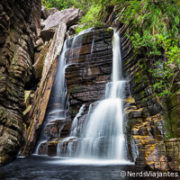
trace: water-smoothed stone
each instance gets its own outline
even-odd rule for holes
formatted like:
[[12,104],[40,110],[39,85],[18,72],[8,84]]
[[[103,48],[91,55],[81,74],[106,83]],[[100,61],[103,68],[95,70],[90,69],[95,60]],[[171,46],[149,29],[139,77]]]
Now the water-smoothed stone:
[[41,155],[47,155],[47,142],[43,142],[42,144],[41,142],[39,149],[38,150],[38,154]]
[[50,121],[46,126],[45,131],[45,135],[47,135],[47,137],[51,139],[53,138],[57,138],[61,137],[61,132],[64,127],[65,124],[67,124],[64,119],[60,120],[62,119],[56,119],[58,120]]
[[47,149],[47,155],[50,156],[56,156],[57,154],[57,146],[59,142],[59,140],[55,139],[57,140],[52,141],[54,140],[48,142]]
[[60,139],[56,138],[49,141],[46,141],[39,144],[38,153],[40,155],[56,156],[57,154],[57,146],[60,140],[61,142],[61,139]]
[[66,157],[70,157],[75,154],[77,148],[77,144],[79,140],[77,137],[67,137],[69,138],[65,138],[59,142],[58,146],[60,147],[58,147],[59,151],[59,155],[64,157],[68,156]]
[[[91,31],[82,36],[82,46],[79,44],[73,49],[67,51],[66,56],[68,62],[72,63],[76,62],[76,64],[69,64],[66,69],[66,79],[68,92],[67,93],[67,97],[70,104],[69,108],[70,122],[67,122],[61,132],[61,137],[69,135],[71,126],[72,120],[78,112],[83,103],[88,106],[93,102],[101,99],[104,94],[105,85],[110,79],[112,59],[112,47],[111,43],[112,35],[112,30],[101,29],[97,29],[93,30],[93,34]],[[60,150],[62,150],[62,153],[66,154],[68,150],[67,150],[69,146],[73,146],[72,151],[75,151],[77,142],[74,137],[73,139],[64,142],[64,139],[61,144],[62,146]],[[77,130],[77,135],[80,135],[81,130],[85,120],[88,112],[88,107],[86,108],[82,116],[78,118],[79,124]],[[69,40],[68,44],[68,48],[72,48],[71,47],[72,40]],[[94,39],[94,47],[97,47],[92,50],[91,44]],[[72,55],[72,53],[76,54],[75,58]],[[105,41],[105,36],[109,37]],[[49,125],[49,129],[54,128]],[[78,55],[79,51],[81,53]]]
[[62,138],[67,137],[70,133],[71,126],[72,122],[71,124],[71,120],[72,119],[68,120],[66,124],[65,123],[64,127],[61,132],[61,136]]
[[[112,61],[112,35],[113,31],[108,29],[104,29],[96,28],[98,29],[93,29],[87,33],[79,35],[83,37],[77,37],[81,39],[81,45],[75,42],[72,49],[66,53],[67,60],[72,63],[76,62],[76,64],[69,65],[66,69],[66,79],[68,91],[67,97],[69,98],[70,106],[70,112],[73,118],[77,113],[82,104],[85,103],[89,104],[102,98],[105,92],[104,93],[106,83],[110,80],[111,69]],[[73,39],[69,39],[68,46],[70,49]],[[93,45],[91,44],[93,41]],[[77,58],[78,52],[79,54]]]

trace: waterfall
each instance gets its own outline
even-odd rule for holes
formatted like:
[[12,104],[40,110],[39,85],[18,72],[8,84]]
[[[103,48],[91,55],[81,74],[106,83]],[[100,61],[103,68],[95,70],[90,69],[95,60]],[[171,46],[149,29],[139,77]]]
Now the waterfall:
[[[94,103],[86,115],[85,105],[82,105],[74,119],[72,123],[71,130],[69,136],[60,141],[57,145],[57,155],[62,156],[75,157],[79,159],[100,160],[113,160],[123,163],[129,163],[127,156],[126,143],[126,137],[124,131],[124,115],[123,100],[125,97],[125,93],[126,81],[123,77],[122,64],[121,54],[120,39],[118,32],[114,31],[112,43],[113,60],[112,64],[112,68],[111,81],[106,84],[105,90],[105,94],[103,99],[99,101]],[[66,120],[66,97],[65,74],[65,69],[67,65],[75,63],[79,63],[78,60],[80,52],[80,48],[82,45],[82,34],[90,32],[92,30],[86,30],[86,31],[76,36],[67,42],[71,42],[71,47],[68,51],[71,55],[69,59],[67,59],[67,64],[66,61],[65,54],[67,50],[67,46],[66,41],[64,47],[59,60],[58,68],[51,95],[45,120],[45,125],[49,122],[57,120]],[[90,52],[91,54],[93,51],[93,47],[95,42],[95,38],[93,34]],[[38,144],[43,144],[47,137],[42,136],[41,140]],[[78,46],[79,50],[76,50]],[[36,146],[40,148],[40,145]],[[44,131],[41,132],[44,134]],[[81,120],[81,116],[83,117]]]
[[66,61],[65,54],[67,50],[67,41],[65,41],[61,54],[58,59],[58,65],[56,74],[52,89],[50,99],[48,103],[47,111],[46,114],[41,132],[40,137],[37,144],[35,152],[35,154],[39,154],[39,150],[42,144],[46,142],[47,142],[48,138],[46,133],[45,132],[45,131],[47,124],[57,121],[65,121],[66,115],[66,94],[65,75]]
[[73,136],[78,137],[78,128],[77,130],[78,126],[78,119],[82,114],[84,110],[85,104],[83,104],[80,109],[79,111],[73,120],[73,121],[70,132],[70,136]]
[[[82,43],[82,34],[85,34],[91,31],[91,27],[90,29],[85,30],[80,33],[71,39],[67,39],[64,43],[64,45],[61,53],[58,60],[58,65],[57,70],[50,97],[48,104],[46,115],[44,120],[43,125],[41,132],[40,137],[37,144],[36,149],[34,154],[38,155],[41,147],[44,143],[45,145],[49,139],[50,139],[46,133],[46,128],[49,123],[49,125],[54,122],[60,121],[65,124],[66,124],[66,113],[67,107],[66,96],[67,92],[65,80],[65,71],[68,66],[68,65],[72,65],[74,63],[69,59],[67,59],[67,53],[71,54],[71,58],[73,59],[74,58],[78,59],[79,58],[80,50],[79,46],[80,47]],[[84,108],[84,106],[82,106],[82,110],[80,109],[79,115],[78,113],[74,120],[75,125],[73,126],[72,127],[72,132],[71,136],[75,136],[76,132],[76,123],[78,120],[78,116],[80,116]],[[68,138],[63,141],[63,142],[59,142],[57,148],[57,154],[61,154],[60,151],[59,146],[63,145],[63,143],[67,140],[73,138]],[[75,53],[74,51],[70,52],[71,49],[76,49]],[[69,48],[68,45],[69,42],[71,42],[71,46]],[[69,151],[71,151],[70,144],[69,145]],[[59,132],[59,137],[56,138],[60,138],[60,134]],[[60,133],[62,129],[59,129]],[[46,152],[42,154],[47,154],[47,152]],[[78,62],[73,62],[76,63]]]
[[80,158],[99,159],[108,160],[106,159],[113,160],[120,160],[125,161],[127,160],[126,147],[126,143],[124,131],[124,121],[123,100],[126,82],[123,78],[122,73],[122,64],[121,53],[120,40],[118,32],[114,31],[113,40],[112,45],[113,43],[113,56],[112,77],[112,81],[106,85],[105,98],[98,103],[94,109],[89,115],[85,125],[81,133],[81,140],[78,146],[77,151],[77,156]]

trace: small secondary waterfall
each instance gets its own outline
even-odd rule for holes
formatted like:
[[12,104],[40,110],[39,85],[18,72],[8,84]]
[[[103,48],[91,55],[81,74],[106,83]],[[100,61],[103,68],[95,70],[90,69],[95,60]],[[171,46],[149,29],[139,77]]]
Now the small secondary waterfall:
[[81,140],[78,146],[77,151],[77,156],[81,158],[99,159],[122,160],[127,161],[126,147],[126,143],[124,131],[124,123],[123,100],[126,82],[123,78],[122,71],[122,65],[120,45],[120,39],[118,33],[114,31],[113,42],[113,56],[112,77],[112,81],[106,85],[105,98],[99,102],[90,114],[88,119],[86,119],[86,123],[81,133]]
[[39,149],[42,144],[47,142],[48,138],[45,132],[47,130],[45,130],[48,123],[51,123],[55,121],[65,121],[66,117],[66,94],[65,75],[66,61],[65,54],[67,50],[67,41],[65,41],[61,54],[59,57],[58,61],[58,65],[56,74],[52,89],[50,99],[48,103],[47,111],[41,132],[39,140],[36,147],[35,154],[39,154]]
[[[82,31],[82,32],[71,39],[67,39],[64,43],[64,45],[61,53],[58,60],[58,65],[56,74],[51,93],[50,100],[49,100],[46,114],[39,140],[36,147],[35,154],[47,154],[47,152],[39,153],[39,149],[45,144],[49,141],[48,140],[53,138],[49,137],[48,136],[46,132],[47,128],[47,125],[51,125],[51,123],[55,123],[59,122],[66,124],[66,112],[68,108],[67,107],[66,96],[67,92],[65,80],[65,71],[69,64],[70,65],[75,64],[78,62],[73,62],[72,63],[71,58],[75,58],[78,59],[79,57],[80,52],[78,51],[74,51],[76,52],[70,51],[73,49],[81,46],[82,42],[82,34],[85,34],[91,31],[91,29],[89,29]],[[73,128],[71,136],[74,136],[74,133],[76,133],[76,129],[75,125],[71,127]],[[68,59],[67,58],[67,53],[71,54],[70,58]],[[77,116],[78,118],[78,113],[75,118],[75,122],[76,122],[76,118]],[[71,42],[71,45],[69,46],[68,42]],[[63,129],[59,129],[59,133],[60,132]],[[60,133],[59,134],[57,138],[61,137],[60,136]],[[57,147],[57,155],[59,151]]]
[[78,129],[77,131],[78,125],[78,118],[80,117],[84,110],[85,105],[83,104],[80,109],[79,111],[73,120],[72,126],[71,127],[70,136],[73,136],[78,137]]

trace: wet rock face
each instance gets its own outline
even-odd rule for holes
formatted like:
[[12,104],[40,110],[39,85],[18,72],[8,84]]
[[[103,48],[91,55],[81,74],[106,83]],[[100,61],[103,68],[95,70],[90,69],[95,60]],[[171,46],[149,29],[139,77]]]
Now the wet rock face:
[[26,2],[22,1],[15,2],[14,0],[10,1],[1,1],[0,4],[0,165],[6,163],[11,160],[15,157],[23,141],[23,123],[24,121],[22,113],[24,109],[24,89],[26,88],[26,84],[30,81],[32,73],[32,67],[34,52],[34,46],[35,38],[39,32],[40,24],[40,14],[39,10],[41,6],[40,0],[36,0],[32,1],[28,0]]
[[[124,72],[129,80],[131,93],[129,98],[125,99],[125,109],[127,122],[126,123],[126,127],[129,151],[129,154],[131,154],[136,164],[136,166],[145,167],[156,170],[169,170],[180,171],[180,159],[178,154],[180,153],[179,145],[180,141],[180,123],[179,111],[180,103],[179,99],[180,95],[179,92],[180,86],[180,76],[176,77],[173,85],[173,95],[165,102],[167,107],[165,108],[160,100],[158,99],[156,94],[153,90],[152,86],[155,80],[149,72],[148,74],[148,69],[152,67],[152,60],[143,57],[143,53],[140,57],[135,57],[133,54],[133,48],[129,39],[125,34],[129,32],[130,34],[131,29],[120,23],[116,18],[117,11],[116,7],[109,7],[109,14],[104,21],[109,25],[119,27],[121,38],[121,42],[123,61],[123,66]],[[166,133],[170,131],[172,136],[170,138],[168,133]],[[178,138],[171,138],[176,136]]]
[[62,119],[58,119],[53,121],[52,121],[48,123],[45,129],[45,134],[49,139],[56,138],[60,137],[62,129],[64,128],[64,126],[66,123],[64,119],[60,120]]
[[[67,52],[66,57],[67,55],[67,61],[69,64],[66,70],[66,80],[68,92],[67,97],[69,101],[70,113],[72,118],[77,114],[83,103],[88,105],[102,98],[105,92],[105,87],[106,83],[110,80],[112,61],[112,41],[113,31],[108,29],[96,29],[78,38],[81,39],[81,43],[74,44],[73,48]],[[68,44],[69,48],[72,46],[72,40],[69,40]]]
[[[79,135],[86,116],[88,112],[89,105],[96,101],[100,100],[103,97],[106,83],[110,80],[112,60],[112,42],[113,30],[108,29],[104,28],[99,28],[91,30],[87,33],[78,36],[78,37],[67,40],[67,50],[65,55],[67,63],[66,73],[65,75],[67,87],[67,100],[69,104],[69,109],[66,121],[59,120],[53,121],[47,124],[45,129],[45,133],[49,140],[45,143],[40,145],[40,153],[52,155],[56,153],[55,149],[56,147],[60,148],[60,154],[65,156],[69,153],[74,153],[76,148],[77,143],[77,139],[71,138],[74,140],[66,139],[61,139],[68,136],[71,128],[71,124],[73,119],[79,111],[80,107],[84,104],[86,105],[85,109],[83,112],[82,117],[79,117],[78,129],[77,131]],[[72,152],[68,152],[69,151],[68,147],[70,146],[73,148]],[[51,143],[52,141],[57,143]]]

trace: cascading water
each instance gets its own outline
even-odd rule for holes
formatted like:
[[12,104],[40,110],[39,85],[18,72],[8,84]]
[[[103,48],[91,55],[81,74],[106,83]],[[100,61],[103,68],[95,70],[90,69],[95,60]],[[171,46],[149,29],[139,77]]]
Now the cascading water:
[[66,61],[65,54],[67,50],[67,41],[65,41],[63,49],[60,56],[59,57],[58,61],[58,65],[56,74],[54,82],[51,93],[50,100],[49,99],[46,115],[41,132],[39,140],[36,147],[35,154],[39,154],[39,148],[40,148],[42,144],[47,142],[48,138],[45,132],[46,125],[54,121],[65,121],[66,115],[66,94],[65,75]]
[[86,123],[81,133],[81,140],[79,145],[77,149],[77,156],[81,158],[99,159],[120,160],[125,161],[127,160],[126,147],[126,143],[124,131],[124,121],[123,104],[123,100],[126,82],[123,78],[122,73],[122,67],[120,45],[120,39],[118,33],[114,31],[113,42],[113,58],[112,77],[112,81],[106,85],[106,89],[105,98],[97,104],[97,105],[86,120]]
[[[83,36],[81,35],[86,34],[92,31],[94,29],[90,28],[85,30],[84,30],[79,33],[79,34],[74,36],[72,39],[71,50],[75,49],[75,50],[71,52],[71,58],[75,58],[77,61],[78,57],[79,59],[80,53],[81,48],[80,48],[82,45],[82,40]],[[73,64],[71,60],[69,63],[69,64]],[[92,47],[91,45],[91,49],[92,51]]]
[[[89,33],[92,29],[92,27],[81,32],[77,35],[72,38],[73,39],[68,39],[70,43],[71,42],[70,50],[71,54],[65,67],[68,67],[66,66],[74,64],[79,63],[77,62],[72,62],[72,59],[74,59],[78,60],[79,57],[82,44],[82,40],[83,36],[81,35]],[[77,135],[77,130],[78,118],[81,114],[83,112],[85,104],[80,109],[79,113],[75,116],[71,129],[70,137],[65,138],[64,140],[59,142],[57,146],[57,155],[61,156],[62,155],[62,151],[67,151],[67,152],[71,157],[72,147],[72,142],[70,142],[68,143],[68,147],[64,149],[63,147],[65,143],[69,141],[74,140],[74,139]],[[62,52],[61,56],[63,57],[65,56],[66,48],[65,51]],[[65,77],[64,74],[61,78],[63,78],[63,81],[65,81]],[[60,74],[57,74],[57,79],[58,81],[58,76],[60,77]],[[55,91],[52,93],[56,93]],[[91,49],[92,51],[92,46]],[[43,140],[42,142],[44,142]]]
[[[114,160],[118,160],[125,163],[130,163],[127,161],[126,144],[126,140],[124,132],[124,122],[123,101],[125,90],[126,82],[123,77],[122,68],[122,64],[120,46],[120,39],[118,33],[114,31],[113,40],[113,49],[112,82],[107,83],[105,91],[105,98],[97,103],[96,101],[96,106],[92,105],[94,106],[89,111],[86,119],[84,124],[80,130],[79,127],[79,118],[84,110],[84,105],[80,108],[79,112],[74,119],[71,129],[70,137],[66,138],[57,145],[57,154],[61,156],[65,155],[66,156],[72,157],[72,156],[85,159],[89,159]],[[66,90],[64,80],[65,82],[65,68],[67,67],[65,58],[66,48],[66,42],[60,57],[60,61],[52,91],[46,118],[49,122],[53,121],[57,119],[65,119],[66,115],[65,111],[66,103]],[[74,37],[72,41],[71,49],[76,49],[76,47],[81,47],[82,39],[81,34]],[[71,53],[72,58],[78,59],[80,52],[75,51]],[[94,41],[95,41],[93,36],[91,47],[91,54],[93,50]],[[43,134],[41,141],[43,144],[45,139]],[[83,33],[87,33],[92,30],[88,30]],[[70,59],[69,63],[73,63]],[[44,126],[46,126],[46,121]],[[74,143],[76,144],[74,147]]]
[[73,136],[78,137],[78,128],[77,130],[78,126],[78,119],[82,114],[84,110],[85,104],[83,104],[80,109],[79,111],[73,120],[73,122],[71,127],[70,136]]

